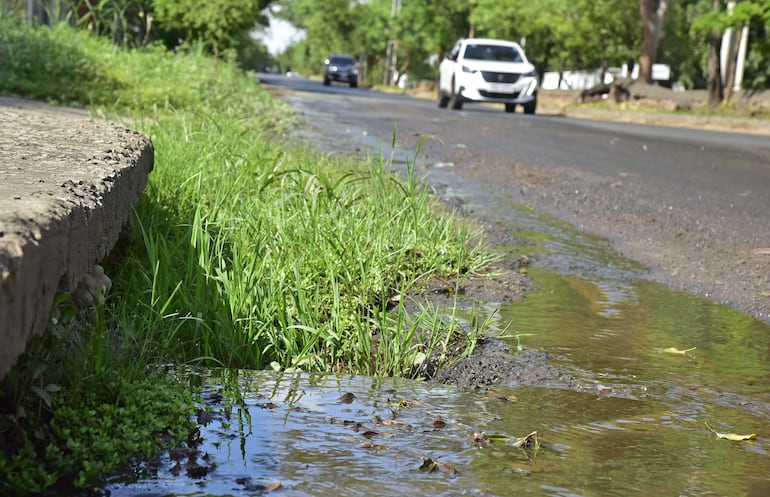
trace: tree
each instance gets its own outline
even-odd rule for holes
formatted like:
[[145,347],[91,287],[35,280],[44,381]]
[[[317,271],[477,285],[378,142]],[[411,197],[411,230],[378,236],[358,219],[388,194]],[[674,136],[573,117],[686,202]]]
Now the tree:
[[724,82],[724,91],[723,102],[729,101],[735,86],[738,56],[744,29],[743,28],[748,26],[756,19],[762,19],[766,22],[770,21],[770,0],[756,0],[749,2],[739,2],[733,5],[726,13],[725,25],[733,32],[735,37],[733,45],[730,49],[728,65],[729,71]]
[[239,66],[244,70],[259,71],[268,68],[278,68],[278,63],[270,54],[266,46],[261,42],[253,37],[250,32],[244,31],[238,35],[235,45],[237,56],[236,60]]
[[654,0],[640,0],[640,10],[643,27],[641,54],[639,60],[639,79],[651,83],[652,81],[652,66],[655,62],[656,58],[666,12],[669,4],[669,0],[658,0],[658,4],[656,8]]
[[403,2],[403,7],[394,21],[396,39],[399,49],[397,71],[398,75],[408,72],[418,79],[433,79],[436,70],[429,65],[429,58],[433,55],[437,55],[439,59],[451,48],[457,39],[465,35],[469,31],[468,16],[468,0],[427,0],[417,1],[412,0]]
[[495,0],[477,0],[476,6],[471,15],[471,21],[479,34],[525,42],[528,57],[533,60],[541,74],[547,68],[557,69],[561,73],[564,69],[597,68],[605,69],[613,64],[620,64],[628,60],[638,42],[638,12],[628,0],[607,0],[600,2],[589,0],[545,0],[538,2],[522,0],[510,0],[506,2]]
[[723,82],[721,60],[722,36],[727,29],[740,30],[753,21],[760,20],[765,24],[770,23],[770,0],[760,0],[741,2],[736,3],[732,9],[727,9],[720,0],[712,0],[712,10],[696,18],[691,27],[691,33],[696,40],[706,37],[709,45],[707,86],[708,90],[708,104],[713,107],[730,100],[735,79],[735,58],[737,54],[737,48],[730,54],[732,71]]
[[671,66],[673,80],[689,89],[706,87],[706,65],[708,46],[706,38],[694,39],[690,33],[693,20],[712,9],[711,0],[679,0],[670,4],[667,13],[657,59]]
[[764,21],[760,19],[756,19],[752,21],[748,43],[749,49],[745,63],[745,69],[743,81],[743,86],[747,89],[754,90],[770,88],[770,21]]
[[202,42],[216,57],[224,50],[232,47],[237,43],[238,37],[242,32],[250,30],[259,22],[266,23],[266,19],[262,16],[262,10],[269,4],[271,0],[208,0],[204,2],[196,0],[153,0],[154,16],[160,27],[168,33],[176,33],[182,40],[172,40],[170,44],[175,44],[179,41],[194,42]]
[[281,0],[277,5],[281,7],[272,11],[275,15],[290,22],[297,28],[305,30],[306,36],[292,52],[292,63],[294,68],[302,68],[307,71],[319,73],[322,69],[324,60],[332,53],[347,53],[358,55],[360,50],[353,45],[351,34],[355,32],[360,19],[357,15],[357,2],[352,7],[349,0]]
[[[708,78],[707,82],[708,96],[708,105],[715,106],[721,103],[723,99],[723,88],[721,78],[721,57],[722,35],[722,27],[718,21],[718,17],[714,17],[715,22],[708,31],[709,48],[708,55]],[[720,0],[713,0],[713,5],[714,13],[718,15],[721,8],[720,4]]]

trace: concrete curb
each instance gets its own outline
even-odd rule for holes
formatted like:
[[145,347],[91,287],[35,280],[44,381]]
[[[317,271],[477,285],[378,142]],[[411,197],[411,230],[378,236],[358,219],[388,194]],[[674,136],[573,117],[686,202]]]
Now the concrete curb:
[[134,207],[142,194],[154,162],[154,149],[148,136],[109,122],[92,119],[82,111],[47,106],[39,103],[0,97],[0,378],[11,368],[31,337],[44,332],[55,295],[59,292],[73,292],[87,273],[111,251],[125,224],[130,222]]

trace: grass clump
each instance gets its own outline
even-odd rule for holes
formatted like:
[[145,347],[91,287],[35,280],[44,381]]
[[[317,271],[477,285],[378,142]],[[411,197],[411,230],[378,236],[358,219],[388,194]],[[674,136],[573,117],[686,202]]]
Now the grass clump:
[[178,141],[179,131],[168,125],[150,128],[160,161],[169,160],[169,166],[158,170],[139,210],[137,239],[127,263],[113,269],[117,287],[134,291],[119,300],[136,303],[149,312],[136,313],[128,307],[122,320],[133,322],[127,328],[142,331],[136,343],[153,343],[152,348],[182,362],[196,360],[233,367],[263,368],[272,363],[284,368],[400,375],[413,364],[410,354],[393,355],[374,346],[386,343],[377,337],[402,335],[406,317],[390,311],[396,296],[428,274],[456,275],[479,268],[484,259],[478,249],[468,249],[452,217],[436,217],[433,198],[420,192],[413,177],[404,184],[383,169],[382,163],[354,164],[324,157],[310,150],[294,149],[242,139],[244,121],[200,119],[195,129],[186,128],[187,141]]
[[408,314],[403,296],[430,275],[458,278],[481,269],[492,259],[484,246],[468,244],[476,235],[450,215],[437,215],[436,203],[410,169],[405,181],[390,173],[383,158],[359,161],[327,157],[309,148],[290,146],[281,138],[293,123],[290,111],[224,58],[215,61],[194,47],[171,54],[158,47],[129,51],[68,27],[32,28],[8,17],[0,17],[0,58],[8,63],[0,78],[2,92],[51,102],[86,105],[95,114],[120,120],[151,135],[157,156],[145,195],[135,211],[135,228],[125,250],[103,262],[113,284],[111,294],[90,325],[71,319],[74,313],[65,296],[53,311],[49,333],[33,344],[0,388],[1,494],[22,495],[41,491],[63,478],[83,487],[136,455],[145,456],[189,433],[194,391],[158,369],[158,364],[200,364],[210,366],[293,369],[385,375],[409,375],[428,358],[444,358],[449,345],[464,339],[466,354],[472,349],[477,329],[468,330],[456,312],[427,306]]

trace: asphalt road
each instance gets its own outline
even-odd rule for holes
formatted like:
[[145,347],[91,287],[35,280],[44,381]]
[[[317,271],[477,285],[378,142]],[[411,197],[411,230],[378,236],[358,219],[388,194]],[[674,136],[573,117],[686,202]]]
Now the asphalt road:
[[500,106],[467,104],[461,112],[437,108],[435,101],[333,85],[325,88],[320,82],[262,74],[263,83],[284,96],[303,117],[307,126],[326,138],[329,150],[354,152],[365,147],[389,146],[394,134],[402,149],[412,150],[423,140],[422,155],[453,164],[452,174],[481,182],[514,201],[523,202],[612,241],[621,253],[648,266],[653,279],[724,303],[770,323],[770,256],[755,251],[770,246],[770,135],[722,132],[714,130],[580,119],[551,115],[505,114]]

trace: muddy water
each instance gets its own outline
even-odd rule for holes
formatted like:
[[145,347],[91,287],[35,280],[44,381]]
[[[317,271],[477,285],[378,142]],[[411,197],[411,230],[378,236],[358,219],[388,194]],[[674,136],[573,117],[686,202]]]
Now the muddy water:
[[[566,276],[552,270],[532,268],[531,273],[540,289],[525,302],[501,306],[497,325],[509,333],[527,334],[519,339],[526,348],[548,351],[562,378],[541,386],[506,385],[479,392],[458,391],[452,387],[408,380],[326,375],[211,371],[198,377],[204,392],[201,438],[192,451],[170,455],[143,466],[136,479],[118,478],[108,487],[114,497],[298,495],[309,496],[497,495],[592,496],[664,495],[693,496],[770,496],[770,364],[770,331],[767,326],[733,310],[642,280],[623,280],[634,268],[617,261],[606,266],[619,266],[591,279]],[[720,440],[706,425],[716,432],[759,436],[749,441]],[[538,446],[515,447],[516,442],[537,431]],[[543,252],[543,264],[565,265],[564,255],[554,254],[552,262]],[[590,239],[561,239],[563,245],[591,243]]]
[[[527,395],[518,390],[519,404],[538,405],[528,415],[538,420],[539,430],[560,447],[561,459],[544,471],[555,477],[547,486],[559,487],[546,495],[770,495],[770,446],[768,428],[770,417],[770,365],[767,360],[770,349],[770,331],[766,325],[734,311],[642,280],[624,291],[608,292],[590,281],[537,271],[535,275],[543,290],[531,296],[529,302],[501,308],[501,321],[512,323],[516,332],[533,334],[522,339],[529,347],[547,349],[564,375],[578,381],[575,390],[527,389]],[[720,433],[759,434],[755,441],[730,441],[716,438],[705,425]]]
[[[495,307],[498,331],[521,336],[505,341],[514,353],[518,345],[547,352],[560,378],[538,386],[505,385],[474,393],[432,383],[304,374],[282,376],[266,372],[209,372],[200,378],[205,393],[202,407],[212,414],[202,418],[200,443],[187,453],[177,453],[142,465],[129,476],[117,476],[107,487],[115,497],[288,495],[292,496],[474,496],[770,496],[770,327],[729,308],[646,281],[644,268],[615,254],[607,241],[587,235],[452,176],[452,166],[429,159],[419,167],[430,171],[430,182],[443,197],[456,199],[471,211],[507,226],[535,262],[528,272],[540,289],[523,302]],[[755,440],[720,440],[710,429],[723,434],[758,435]],[[539,446],[516,447],[516,442],[536,431]],[[365,146],[379,147],[375,139],[354,133]]]
[[[111,495],[131,497],[261,495],[277,487],[271,494],[306,496],[500,495],[598,496],[657,495],[769,495],[770,487],[770,445],[767,440],[768,394],[734,372],[721,379],[719,362],[726,359],[720,348],[747,348],[745,340],[727,340],[710,346],[701,341],[691,355],[665,354],[636,341],[645,352],[637,356],[625,348],[600,344],[622,333],[607,325],[600,337],[590,336],[594,353],[578,352],[563,340],[553,350],[562,352],[561,366],[581,377],[582,388],[534,387],[500,387],[484,393],[459,392],[450,387],[413,381],[303,374],[281,375],[265,372],[212,372],[203,377],[205,408],[212,414],[201,427],[201,443],[192,451],[168,456],[144,466],[138,481],[111,484]],[[755,441],[719,440],[704,427],[707,421],[718,432],[759,433]],[[532,319],[544,346],[555,320]],[[755,379],[767,374],[767,366],[756,362],[743,365],[741,371]],[[536,430],[539,446],[518,448],[513,443]],[[527,309],[506,309],[524,319]],[[576,334],[589,331],[585,325],[574,329]],[[640,327],[629,326],[628,333],[634,334]]]
[[[514,204],[509,209],[484,212],[510,224],[510,229],[527,242],[538,261],[529,273],[540,288],[524,302],[500,306],[498,325],[509,334],[520,334],[520,342],[533,349],[547,351],[562,376],[547,387],[516,388],[518,403],[500,414],[501,430],[536,419],[535,427],[560,457],[552,460],[547,449],[534,465],[540,471],[527,478],[521,492],[539,495],[682,495],[757,496],[770,494],[770,327],[733,309],[645,280],[645,269],[613,252],[606,240],[591,236]],[[480,211],[490,204],[503,205],[500,199],[483,198],[469,191],[465,198]],[[718,438],[710,429],[723,434],[759,435],[754,441],[732,441]],[[490,485],[484,488],[502,495],[515,495],[503,487]],[[512,351],[520,343],[510,341]],[[495,477],[481,477],[495,483]]]

